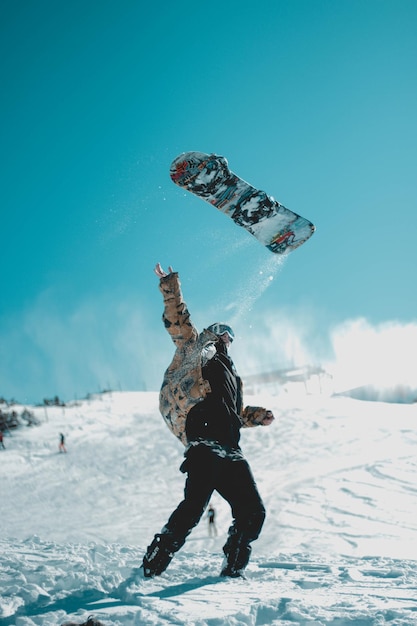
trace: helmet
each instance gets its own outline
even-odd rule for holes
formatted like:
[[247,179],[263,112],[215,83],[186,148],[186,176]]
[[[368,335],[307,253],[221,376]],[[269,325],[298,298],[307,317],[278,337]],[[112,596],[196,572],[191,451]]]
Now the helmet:
[[227,333],[229,337],[230,342],[232,342],[233,341],[235,337],[234,333],[232,329],[229,325],[222,323],[218,323],[218,322],[209,326],[207,329],[216,335],[219,336],[224,335],[222,334]]

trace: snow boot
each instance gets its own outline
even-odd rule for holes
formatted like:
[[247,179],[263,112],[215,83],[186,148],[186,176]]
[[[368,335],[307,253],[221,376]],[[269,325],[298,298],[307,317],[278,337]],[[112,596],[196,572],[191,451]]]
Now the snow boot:
[[221,577],[241,578],[245,578],[244,571],[249,561],[251,551],[251,547],[244,539],[243,533],[230,536],[223,549],[226,557],[226,561],[221,571]]
[[172,559],[174,554],[181,546],[180,542],[176,542],[167,534],[162,533],[156,535],[147,550],[142,562],[144,577],[149,578],[160,575],[165,571]]

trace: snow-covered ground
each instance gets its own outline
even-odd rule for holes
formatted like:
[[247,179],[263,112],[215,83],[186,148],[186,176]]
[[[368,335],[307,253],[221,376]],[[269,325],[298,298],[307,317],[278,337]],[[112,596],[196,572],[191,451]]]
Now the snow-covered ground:
[[[68,407],[31,408],[42,422],[38,427],[23,427],[4,437],[6,450],[0,450],[1,491],[0,588],[0,625],[33,626],[56,626],[71,620],[81,624],[91,614],[107,625],[256,625],[409,626],[417,624],[417,487],[416,483],[417,405],[364,402],[347,398],[291,395],[247,397],[246,402],[266,405],[278,418],[271,427],[242,430],[242,447],[252,467],[267,508],[267,517],[261,538],[255,543],[246,581],[220,579],[221,551],[231,519],[228,506],[215,494],[212,501],[217,513],[217,536],[209,538],[207,518],[203,519],[165,573],[155,580],[142,580],[135,570],[139,567],[144,550],[182,497],[184,477],[178,470],[184,449],[169,432],[158,413],[157,393],[107,393]],[[67,454],[58,452],[59,432],[66,434]]]

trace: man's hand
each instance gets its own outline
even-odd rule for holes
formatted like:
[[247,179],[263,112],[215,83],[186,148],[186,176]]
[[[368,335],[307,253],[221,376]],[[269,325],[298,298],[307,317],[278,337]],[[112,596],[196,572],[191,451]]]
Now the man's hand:
[[262,419],[261,424],[262,425],[267,426],[265,425],[270,425],[274,420],[275,419],[272,412],[273,411],[267,410],[264,418]]
[[[168,273],[164,271],[159,262],[157,264],[154,269],[155,274],[160,278],[166,277],[168,274]],[[169,268],[169,273],[173,273],[173,269],[170,265]]]

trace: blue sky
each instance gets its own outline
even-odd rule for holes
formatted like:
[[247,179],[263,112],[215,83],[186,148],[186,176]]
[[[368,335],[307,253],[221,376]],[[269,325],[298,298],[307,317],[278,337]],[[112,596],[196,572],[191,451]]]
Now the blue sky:
[[[123,389],[156,389],[173,350],[160,322],[161,301],[152,267],[159,261],[180,271],[187,301],[199,328],[219,319],[234,323],[239,341],[232,347],[241,374],[306,362],[332,360],[342,337],[356,350],[351,363],[363,362],[364,332],[378,338],[378,360],[395,361],[404,349],[404,362],[414,367],[417,291],[414,286],[417,263],[417,124],[417,3],[413,0],[261,0],[256,3],[218,0],[187,6],[172,2],[120,0],[71,2],[4,0],[0,6],[2,96],[1,103],[1,207],[0,396],[32,402],[58,394],[68,400],[108,386]],[[194,150],[226,155],[232,170],[316,224],[317,231],[309,242],[281,262],[219,212],[175,187],[169,178],[169,164],[179,152]]]

